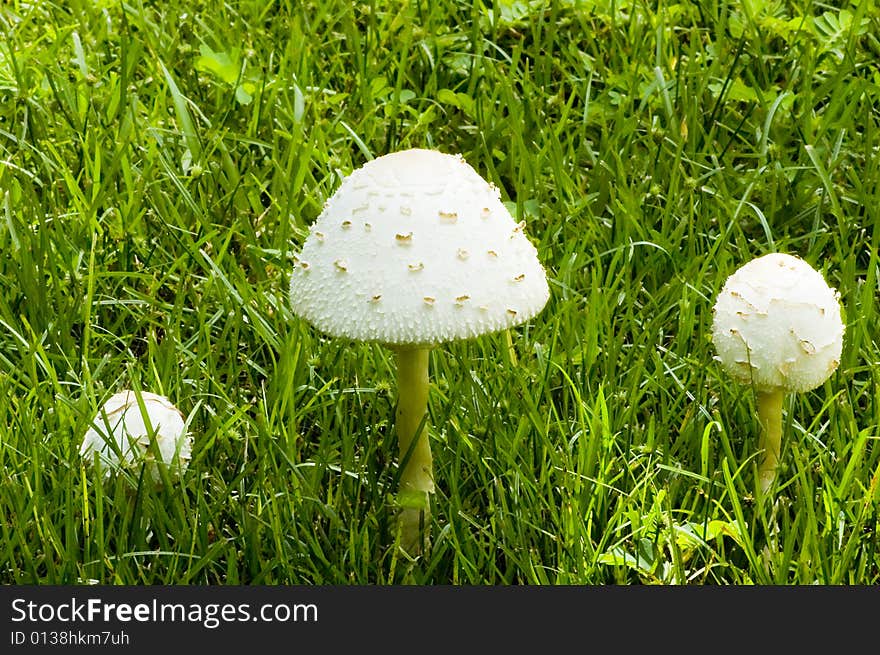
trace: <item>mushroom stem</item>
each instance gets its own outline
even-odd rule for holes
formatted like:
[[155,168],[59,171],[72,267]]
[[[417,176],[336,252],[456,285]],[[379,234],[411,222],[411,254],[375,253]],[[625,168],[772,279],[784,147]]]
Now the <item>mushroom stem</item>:
[[433,467],[427,427],[428,374],[430,349],[415,347],[396,348],[398,372],[398,403],[396,415],[396,428],[398,436],[401,467],[398,500],[401,506],[401,511],[398,519],[401,532],[401,546],[412,555],[421,551],[422,531],[426,532],[430,508],[430,494],[434,492]]
[[761,493],[767,492],[775,478],[777,466],[781,450],[782,428],[782,407],[784,395],[783,389],[778,388],[767,391],[757,391],[757,409],[761,428],[759,440],[759,449],[763,454],[757,472]]

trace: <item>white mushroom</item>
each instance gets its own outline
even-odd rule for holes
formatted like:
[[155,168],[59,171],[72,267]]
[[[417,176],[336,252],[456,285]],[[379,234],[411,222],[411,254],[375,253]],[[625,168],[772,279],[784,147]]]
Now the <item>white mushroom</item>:
[[773,253],[748,262],[727,279],[715,302],[712,336],[719,360],[726,371],[739,382],[753,385],[757,394],[757,404],[762,431],[759,446],[764,453],[757,472],[761,488],[765,492],[774,481],[781,445],[783,396],[787,393],[810,391],[826,381],[837,367],[840,361],[844,331],[838,292],[827,285],[822,275],[803,260],[790,255]]
[[124,467],[138,467],[146,463],[148,473],[154,482],[159,482],[161,477],[155,458],[155,451],[150,448],[151,438],[155,439],[158,454],[172,476],[178,476],[186,470],[191,458],[192,438],[187,432],[184,416],[166,397],[148,392],[122,391],[110,397],[102,407],[86,432],[79,452],[89,463],[93,463],[106,474]]
[[[409,552],[418,551],[419,521],[426,517],[434,487],[431,453],[423,425],[426,412],[429,350],[441,342],[474,337],[520,324],[537,315],[550,297],[546,275],[533,246],[502,203],[498,189],[482,178],[463,158],[430,150],[412,149],[381,156],[353,172],[330,199],[300,251],[301,261],[309,261],[309,268],[295,267],[291,275],[291,300],[294,313],[331,335],[381,343],[394,349],[398,357],[398,397],[397,428],[402,465],[400,480],[402,543]],[[346,261],[346,274],[340,276],[336,260]],[[488,253],[489,257],[468,257],[468,253]],[[325,236],[320,242],[314,237],[316,229]],[[348,221],[359,230],[341,228]],[[373,229],[361,229],[367,220]]]

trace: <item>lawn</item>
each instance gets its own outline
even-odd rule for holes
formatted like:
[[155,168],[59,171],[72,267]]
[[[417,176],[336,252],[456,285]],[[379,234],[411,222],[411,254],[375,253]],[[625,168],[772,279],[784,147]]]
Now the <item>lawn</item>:
[[[880,281],[880,10],[874,2],[608,2],[603,0],[457,1],[117,1],[8,2],[0,9],[0,572],[5,584],[376,584],[880,584]],[[383,346],[329,337],[292,314],[288,292],[294,258],[324,204],[348,174],[374,157],[415,146],[459,154],[495,186],[536,247],[551,287],[544,311],[520,327],[432,349],[429,419],[436,480],[429,549],[415,558],[395,547],[397,449],[395,359]],[[727,276],[752,258],[774,251],[800,255],[839,290],[846,326],[841,364],[820,388],[785,398],[783,451],[774,489],[766,498],[756,488],[758,422],[754,389],[733,381],[719,365],[711,339],[712,305]],[[83,433],[105,399],[127,387],[167,395],[185,414],[195,442],[190,466],[179,483],[157,485],[135,472],[102,480],[78,456]]]

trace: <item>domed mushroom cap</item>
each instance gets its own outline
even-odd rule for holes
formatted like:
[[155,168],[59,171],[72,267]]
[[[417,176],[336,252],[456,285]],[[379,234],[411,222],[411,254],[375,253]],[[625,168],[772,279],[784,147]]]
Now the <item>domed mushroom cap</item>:
[[[184,416],[166,397],[148,392],[140,392],[150,427],[146,423],[135,393],[131,391],[122,391],[110,397],[102,407],[86,432],[79,452],[91,463],[98,453],[97,465],[107,473],[123,466],[139,466],[147,455],[150,442],[150,434],[154,434],[161,459],[173,475],[182,473],[187,467],[191,458],[192,442],[191,436],[187,434]],[[160,481],[159,469],[154,464],[147,469],[154,481]]]
[[429,150],[413,149],[389,154],[370,161],[347,177],[314,223],[300,253],[291,278],[290,292],[293,312],[331,335],[395,345],[426,345],[475,336],[516,325],[538,314],[550,297],[546,275],[535,248],[501,202],[499,190],[485,180],[460,157]]
[[841,354],[844,329],[838,292],[829,287],[821,274],[800,258],[785,254],[769,254],[748,262],[727,279],[716,300],[712,330],[712,338],[720,361],[729,374],[740,382],[753,383],[761,390],[781,388],[787,391],[808,391],[822,384],[838,366]]

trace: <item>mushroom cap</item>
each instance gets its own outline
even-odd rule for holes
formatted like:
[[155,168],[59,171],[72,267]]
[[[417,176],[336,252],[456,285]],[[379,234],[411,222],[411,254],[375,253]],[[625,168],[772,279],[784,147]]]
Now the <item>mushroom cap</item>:
[[368,162],[345,179],[312,226],[291,276],[290,291],[293,312],[330,335],[400,346],[424,346],[500,330],[529,320],[543,308],[550,296],[546,275],[533,245],[502,203],[499,190],[481,177],[462,157],[423,149],[411,149],[385,155]]
[[[130,466],[139,466],[148,454],[150,435],[154,434],[160,456],[172,475],[178,475],[187,469],[191,456],[192,438],[186,431],[184,415],[166,397],[148,392],[140,393],[150,428],[146,423],[135,393],[127,390],[112,395],[102,407],[86,432],[79,452],[90,462],[95,461],[98,467],[108,474],[113,470]],[[159,482],[161,478],[156,462],[149,462],[148,471],[155,482]]]
[[837,368],[841,356],[844,328],[838,292],[827,285],[822,275],[803,260],[795,256],[774,253],[757,258],[745,264],[727,279],[716,300],[712,330],[712,338],[720,361],[727,372],[738,381],[753,384],[760,390],[808,391],[822,384]]

